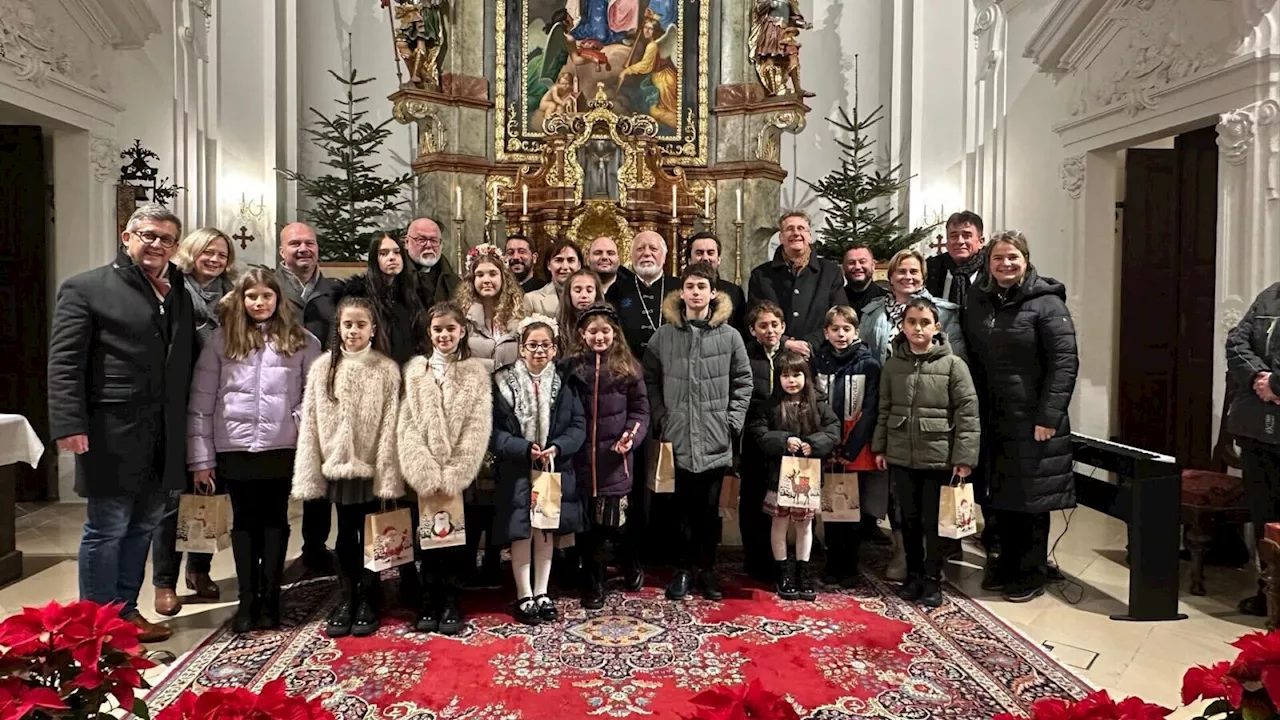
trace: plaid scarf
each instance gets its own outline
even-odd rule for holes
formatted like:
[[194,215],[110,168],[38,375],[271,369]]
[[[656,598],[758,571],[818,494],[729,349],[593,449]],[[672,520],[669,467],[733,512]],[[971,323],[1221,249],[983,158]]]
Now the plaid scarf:
[[963,263],[957,263],[950,254],[944,254],[943,259],[943,266],[951,276],[952,280],[949,296],[943,299],[953,302],[963,307],[967,292],[972,283],[971,279],[985,266],[987,258],[987,249],[985,246]]

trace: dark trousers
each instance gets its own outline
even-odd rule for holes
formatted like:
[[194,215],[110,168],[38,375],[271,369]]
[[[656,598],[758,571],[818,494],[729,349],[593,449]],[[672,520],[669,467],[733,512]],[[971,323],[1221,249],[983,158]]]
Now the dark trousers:
[[[601,585],[605,582],[606,570],[606,551],[608,543],[612,543],[618,563],[625,568],[634,564],[636,560],[629,554],[631,550],[627,541],[626,525],[620,528],[601,526],[592,526],[585,532],[579,534],[580,548],[587,577],[591,583]],[[628,508],[628,526],[630,522],[630,508]]]
[[354,583],[360,580],[364,572],[364,533],[366,516],[379,510],[382,501],[346,505],[337,504],[337,536],[335,547],[340,575],[346,580]]
[[1028,513],[998,510],[994,512],[998,519],[1001,544],[1001,552],[997,566],[998,577],[1004,582],[1005,593],[1016,594],[1034,590],[1044,586],[1051,522],[1050,513]]
[[940,539],[937,530],[941,486],[950,482],[951,470],[920,470],[891,466],[890,474],[898,503],[908,576],[936,581],[940,579],[942,563]]
[[761,511],[768,488],[768,482],[762,471],[747,469],[745,465],[753,460],[748,459],[743,462],[738,510],[738,523],[743,545],[745,561],[749,572],[766,571],[773,563],[770,535],[771,531],[772,518]]
[[485,561],[495,567],[500,558],[501,548],[492,542],[496,508],[491,504],[481,504],[465,503],[464,511],[466,520],[465,536],[466,540],[466,548],[470,564],[464,570],[469,573],[474,572],[476,565],[476,559],[480,550],[482,538],[484,542]]
[[[859,533],[864,522],[874,525],[876,519],[864,515],[862,522],[824,522],[823,527],[824,542],[826,549],[826,573],[841,578],[857,573]],[[767,520],[771,522],[771,518],[763,513],[757,513]]]
[[1241,439],[1239,443],[1241,447],[1241,458],[1243,466],[1243,479],[1255,540],[1260,542],[1264,535],[1266,523],[1280,521],[1280,445],[1273,445],[1245,439]]
[[633,449],[633,482],[628,498],[627,520],[620,532],[619,542],[625,547],[620,547],[615,543],[616,552],[626,556],[628,562],[642,564],[646,563],[645,550],[652,547],[649,530],[653,498],[647,486],[648,444],[642,443]]
[[679,568],[687,570],[710,570],[714,567],[721,528],[721,520],[719,514],[719,501],[725,469],[719,468],[699,473],[690,472],[677,468],[675,474],[675,488],[673,508],[681,547]]
[[[173,590],[177,588],[183,553],[176,550],[178,511],[182,493],[176,491],[169,494],[164,511],[164,515],[154,534],[151,555],[153,566],[153,587]],[[212,555],[205,553],[186,553],[186,570],[188,577],[194,574],[209,574],[211,567]]]
[[304,501],[302,525],[303,545],[302,551],[305,555],[326,552],[326,544],[332,528],[332,503],[326,498]]

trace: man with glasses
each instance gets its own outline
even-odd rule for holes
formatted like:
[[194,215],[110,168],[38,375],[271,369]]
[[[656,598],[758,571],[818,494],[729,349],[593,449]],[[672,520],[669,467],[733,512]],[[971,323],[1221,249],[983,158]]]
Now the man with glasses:
[[121,603],[121,617],[140,628],[142,642],[161,642],[171,637],[171,630],[141,617],[137,605],[153,534],[163,516],[168,493],[186,488],[186,407],[196,348],[193,307],[180,270],[171,263],[181,231],[181,221],[161,205],[144,205],[130,216],[114,263],[67,279],[58,290],[50,343],[48,372],[51,430],[60,451],[75,453],[75,491],[87,499],[87,517],[78,556],[80,598],[104,604]]
[[441,231],[439,225],[431,218],[418,218],[410,224],[406,238],[406,249],[412,261],[419,266],[418,276],[419,288],[425,305],[429,307],[433,304],[450,300],[461,281],[447,259],[443,256]]

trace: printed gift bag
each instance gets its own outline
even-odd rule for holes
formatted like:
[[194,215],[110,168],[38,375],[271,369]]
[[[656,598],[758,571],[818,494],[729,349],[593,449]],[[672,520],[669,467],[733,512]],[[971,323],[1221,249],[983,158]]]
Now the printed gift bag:
[[465,544],[465,519],[463,497],[437,493],[419,497],[420,523],[418,530],[418,541],[420,549],[429,550],[461,546]]
[[821,463],[819,459],[796,456],[782,456],[777,495],[779,507],[791,507],[816,511],[821,510]]
[[411,514],[409,508],[399,508],[391,510],[367,515],[365,519],[364,546],[365,568],[374,572],[378,572],[414,562],[414,556]]
[[554,472],[554,459],[549,471],[531,470],[531,527],[536,529],[551,530],[559,530],[560,522],[562,487],[560,473]]
[[821,515],[824,522],[857,522],[861,520],[859,487],[859,477],[858,473],[830,472],[822,479],[821,492]]
[[966,482],[942,486],[940,494],[938,532],[939,536],[944,538],[959,539],[976,534],[977,530],[973,485]]
[[647,488],[656,493],[667,494],[675,492],[675,472],[673,447],[671,443],[652,440],[648,442],[648,459],[649,465],[647,483]]
[[719,514],[722,519],[732,519],[736,517],[739,509],[739,502],[741,487],[740,477],[731,474],[724,477],[719,501]]
[[175,549],[180,552],[188,552],[212,554],[230,547],[231,507],[228,495],[222,494],[216,495],[184,494],[180,496]]

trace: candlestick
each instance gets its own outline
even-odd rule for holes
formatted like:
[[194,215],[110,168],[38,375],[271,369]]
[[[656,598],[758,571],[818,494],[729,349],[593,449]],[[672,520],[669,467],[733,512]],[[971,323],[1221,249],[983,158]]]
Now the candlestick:
[[[735,267],[736,281],[740,286],[743,281],[742,273],[741,250],[741,245],[743,237],[744,224],[741,218],[739,208],[739,218],[734,222],[735,243],[734,247],[735,257]],[[739,203],[740,201],[740,190],[739,192]]]
[[[669,255],[669,274],[673,276],[678,274],[677,260],[680,253],[679,223],[673,204],[673,215],[670,221],[670,227],[671,241]],[[673,186],[673,196],[675,192],[675,188]]]
[[677,187],[672,184],[671,191],[672,196],[671,201],[672,219],[674,220],[678,217],[677,208]]
[[743,196],[742,189],[738,188],[736,192],[737,201],[736,220],[737,223],[743,223],[742,214],[742,208]]
[[498,215],[498,188],[495,184],[491,189],[492,193],[492,216],[495,217]]
[[455,253],[455,272],[463,273],[464,243],[465,220],[459,212],[459,216],[454,218],[455,232],[454,230]]
[[455,218],[463,218],[462,203],[462,192],[460,186],[455,186],[456,207]]
[[711,216],[710,211],[710,201],[711,191],[709,186],[704,186],[704,216],[709,220]]
[[524,185],[522,188],[522,217],[523,217],[528,215],[528,186]]

